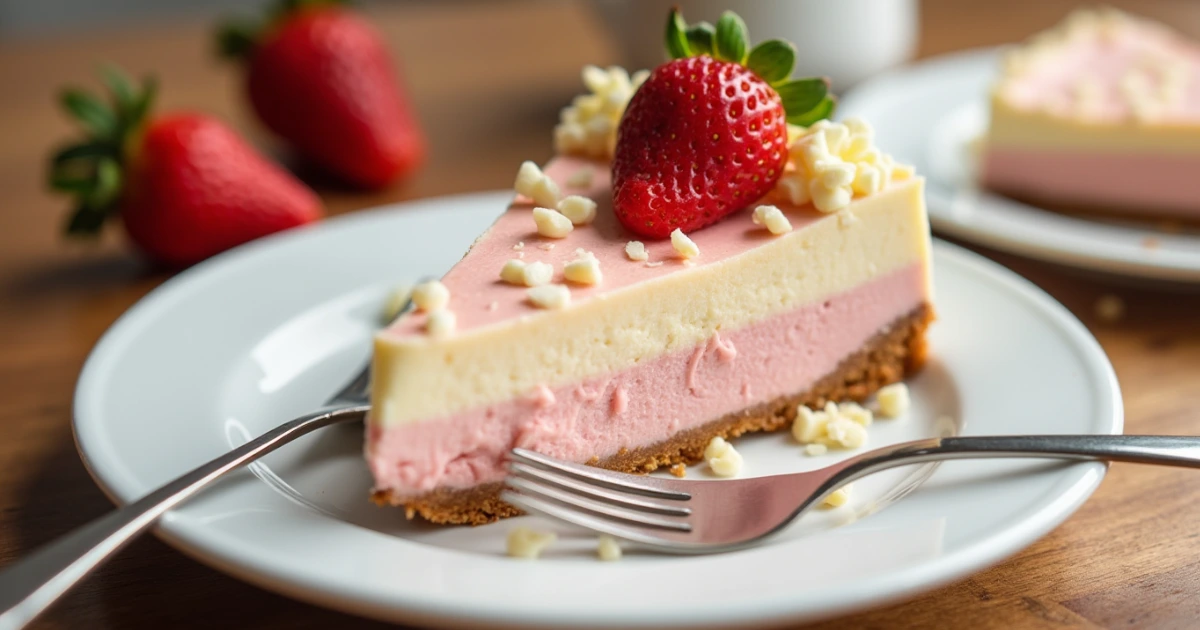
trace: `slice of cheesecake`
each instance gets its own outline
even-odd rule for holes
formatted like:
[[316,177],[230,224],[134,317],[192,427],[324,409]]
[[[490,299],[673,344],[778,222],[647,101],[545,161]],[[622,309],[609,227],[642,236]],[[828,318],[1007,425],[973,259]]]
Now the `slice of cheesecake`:
[[1200,125],[1200,46],[1153,22],[1111,10],[1082,10],[1071,15],[1064,23],[1010,52],[991,97],[991,117],[983,151],[982,182],[990,189],[1060,210],[1115,213],[1131,216],[1200,220]]
[[[375,499],[439,523],[483,523],[518,512],[498,499],[509,449],[522,447],[565,459],[633,473],[699,460],[710,439],[789,427],[800,404],[816,408],[831,400],[860,399],[918,369],[924,360],[924,332],[932,317],[929,236],[921,179],[871,146],[871,130],[864,122],[821,123],[795,133],[788,169],[769,198],[714,225],[670,240],[641,242],[613,217],[609,164],[601,158],[559,156],[541,172],[527,164],[517,186],[539,202],[521,194],[443,279],[417,296],[427,309],[408,314],[376,337],[372,407],[365,454],[375,480]],[[533,207],[564,199],[559,217]],[[824,186],[847,173],[855,179],[832,183],[845,195],[829,194]],[[590,144],[603,156],[603,138]]]

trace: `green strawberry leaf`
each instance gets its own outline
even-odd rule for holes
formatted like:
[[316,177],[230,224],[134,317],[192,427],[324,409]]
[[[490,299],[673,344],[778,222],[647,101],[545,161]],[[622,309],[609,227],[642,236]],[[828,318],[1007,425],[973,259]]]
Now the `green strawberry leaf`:
[[70,114],[82,123],[94,134],[101,137],[112,137],[116,129],[116,119],[112,111],[97,98],[78,89],[67,89],[60,96],[60,101]]
[[109,157],[116,158],[118,152],[113,143],[101,140],[96,140],[66,147],[55,153],[52,157],[52,167],[58,167],[66,163],[80,161],[87,158]]
[[122,169],[130,152],[137,150],[136,143],[140,142],[140,131],[149,117],[157,86],[153,78],[146,78],[139,87],[121,71],[105,66],[102,71],[103,80],[111,94],[112,107],[97,97],[77,89],[67,89],[59,96],[63,107],[82,123],[88,135],[82,141],[60,149],[51,156],[46,182],[52,189],[71,195],[75,204],[72,215],[65,227],[68,235],[97,232],[106,218],[118,212],[125,181]]
[[262,25],[258,21],[243,19],[229,19],[218,28],[217,39],[217,52],[220,57],[228,59],[248,59],[257,46],[262,29]]
[[111,208],[121,192],[122,186],[122,179],[120,165],[112,158],[101,158],[96,165],[94,187],[85,198],[85,203],[94,208]]
[[65,229],[66,235],[78,237],[93,237],[98,235],[108,215],[104,210],[90,207],[85,203],[80,203],[70,214]]
[[686,32],[686,36],[692,55],[713,55],[716,30],[714,26],[707,22],[700,22],[687,28]]
[[126,120],[132,121],[132,126],[136,126],[147,117],[157,95],[158,84],[156,78],[152,76],[148,76],[143,79],[140,93],[135,98],[125,116]]
[[749,54],[747,67],[765,81],[770,84],[775,84],[785,80],[789,77],[794,66],[796,55],[795,47],[791,43],[777,39],[762,42],[753,48]]
[[832,115],[836,106],[836,98],[832,95],[826,95],[815,107],[808,111],[794,115],[788,115],[787,122],[796,125],[807,127],[821,120],[830,118]]
[[111,65],[105,65],[101,69],[104,82],[113,95],[118,116],[123,112],[128,110],[134,101],[135,97],[133,86],[128,76],[120,69]]
[[781,98],[785,109],[789,116],[804,114],[818,105],[828,92],[828,83],[823,78],[808,78],[784,82],[774,86]]
[[687,25],[677,8],[673,8],[670,12],[667,20],[665,38],[667,53],[671,59],[680,59],[692,56],[687,35]]
[[743,20],[736,14],[731,11],[724,11],[715,28],[715,46],[716,58],[741,64],[745,64],[749,37],[747,28]]

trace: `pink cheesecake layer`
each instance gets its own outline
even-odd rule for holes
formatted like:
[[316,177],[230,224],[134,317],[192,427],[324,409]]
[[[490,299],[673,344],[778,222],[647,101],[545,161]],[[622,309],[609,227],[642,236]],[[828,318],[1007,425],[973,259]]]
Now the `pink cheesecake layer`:
[[[572,303],[583,302],[595,296],[685,269],[684,264],[668,240],[650,241],[629,232],[617,221],[611,205],[610,164],[571,157],[557,157],[546,166],[545,173],[558,183],[563,195],[582,195],[593,199],[599,204],[594,224],[576,227],[565,239],[539,237],[532,216],[532,202],[517,198],[510,207],[474,245],[463,261],[450,270],[442,280],[451,290],[450,309],[456,313],[458,333],[488,324],[538,312],[526,300],[526,288],[503,283],[499,278],[500,270],[509,259],[520,258],[527,263],[538,261],[552,264],[555,269],[554,283],[562,283],[562,265],[576,257],[575,250],[581,248],[594,254],[600,262],[604,282],[596,286],[571,285]],[[760,245],[772,236],[762,228],[753,224],[748,209],[691,235],[702,254],[691,263],[697,266],[712,264],[735,256]],[[396,322],[386,333],[399,337],[424,335],[425,315],[414,313]],[[810,206],[799,208],[772,201],[787,213],[795,231],[825,217]],[[644,241],[651,263],[630,261],[625,252],[626,244],[632,240]],[[587,188],[572,188],[565,183],[580,169],[592,170],[593,179]]]
[[805,391],[897,318],[912,312],[927,300],[924,265],[917,263],[829,298],[733,331],[722,331],[694,350],[667,355],[624,371],[556,388],[538,387],[526,397],[431,420],[384,428],[369,426],[365,454],[379,490],[390,490],[400,496],[415,496],[438,487],[467,487],[504,478],[505,453],[516,446],[579,462],[615,454],[621,449],[655,445],[680,431],[712,421],[754,403]]
[[1008,82],[1004,93],[1007,100],[1015,106],[1033,111],[1044,109],[1070,111],[1077,96],[1076,87],[1081,79],[1094,80],[1099,88],[1098,99],[1088,116],[1096,120],[1115,122],[1129,119],[1132,115],[1130,104],[1121,89],[1121,80],[1131,71],[1145,75],[1151,89],[1155,89],[1162,79],[1155,66],[1158,59],[1170,59],[1183,64],[1187,73],[1183,97],[1164,109],[1160,123],[1200,122],[1200,46],[1156,25],[1133,23],[1106,37],[1096,36],[1076,39],[1038,63],[1031,71]]
[[992,147],[985,153],[983,175],[985,186],[1010,193],[1058,203],[1094,205],[1100,208],[1143,209],[1152,210],[1157,216],[1200,217],[1200,154],[1065,152],[1054,152]]

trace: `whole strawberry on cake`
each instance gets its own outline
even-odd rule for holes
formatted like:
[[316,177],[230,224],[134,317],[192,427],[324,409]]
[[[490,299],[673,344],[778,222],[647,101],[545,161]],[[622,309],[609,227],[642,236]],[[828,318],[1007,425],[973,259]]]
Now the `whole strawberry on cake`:
[[665,32],[670,61],[648,73],[586,67],[582,78],[589,91],[564,109],[553,135],[558,155],[543,167],[527,161],[517,170],[515,200],[443,279],[416,287],[413,310],[376,337],[372,410],[367,429],[366,457],[375,480],[374,499],[438,523],[484,523],[519,512],[499,499],[508,451],[515,446],[614,470],[638,472],[699,461],[711,439],[790,427],[801,405],[816,409],[831,400],[860,400],[920,369],[925,357],[924,332],[932,318],[929,233],[923,197],[923,180],[874,146],[872,128],[864,121],[829,122],[835,103],[825,79],[790,79],[795,48],[775,39],[751,48],[743,21],[727,11],[716,24],[688,25],[672,11]]

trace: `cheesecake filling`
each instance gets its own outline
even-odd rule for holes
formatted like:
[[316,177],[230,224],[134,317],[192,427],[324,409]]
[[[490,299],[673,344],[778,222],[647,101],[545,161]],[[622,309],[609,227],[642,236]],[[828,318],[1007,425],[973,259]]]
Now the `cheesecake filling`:
[[622,450],[655,445],[683,430],[705,424],[753,404],[805,391],[892,323],[919,308],[930,299],[927,270],[924,262],[915,262],[840,292],[732,330],[720,330],[693,348],[670,352],[621,370],[554,387],[538,383],[523,396],[417,422],[367,425],[366,457],[378,490],[389,490],[398,498],[415,497],[439,487],[462,488],[503,479],[507,452],[515,446],[578,462],[615,455]]
[[1200,172],[1200,153],[1189,154],[1115,153],[1071,151],[1048,151],[1003,147],[995,147],[984,154],[983,183],[990,188],[1040,201],[1083,204],[1100,208],[1144,207],[1156,210],[1160,215],[1184,218],[1200,218],[1200,179],[1194,175]]

